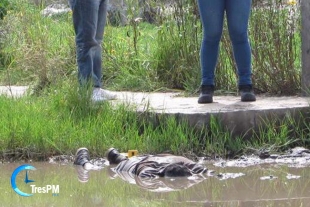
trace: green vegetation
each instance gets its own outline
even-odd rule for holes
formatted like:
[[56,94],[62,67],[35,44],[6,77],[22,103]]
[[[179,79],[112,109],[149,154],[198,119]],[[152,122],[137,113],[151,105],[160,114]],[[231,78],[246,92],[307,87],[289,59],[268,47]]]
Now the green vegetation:
[[100,105],[93,105],[87,96],[83,97],[77,92],[77,88],[69,85],[49,91],[39,97],[32,97],[28,96],[18,99],[13,99],[4,97],[0,97],[0,111],[2,118],[0,122],[2,129],[0,133],[1,150],[5,154],[13,153],[19,158],[30,152],[39,155],[34,157],[44,157],[54,154],[68,154],[73,153],[79,146],[87,146],[93,154],[102,156],[106,149],[113,146],[123,151],[130,149],[137,149],[142,152],[154,153],[167,150],[177,154],[194,150],[199,152],[199,144],[196,138],[202,135],[190,128],[184,123],[178,123],[175,118],[168,118],[159,116],[151,118],[147,113],[137,113],[134,108],[125,104],[114,106],[108,103]]
[[[215,155],[235,156],[253,148],[285,149],[299,144],[305,146],[309,145],[309,125],[306,121],[298,123],[289,118],[279,121],[266,121],[269,129],[262,129],[250,140],[241,137],[234,137],[213,117],[208,128],[190,128],[186,123],[175,118],[156,115],[149,111],[143,113],[125,104],[114,106],[108,103],[96,106],[90,103],[88,97],[80,96],[77,89],[74,36],[71,13],[64,14],[53,17],[42,17],[40,12],[44,7],[31,4],[24,0],[11,0],[11,8],[0,22],[0,85],[33,85],[37,96],[28,96],[18,99],[0,97],[0,126],[0,150],[5,157],[21,158],[26,157],[44,158],[53,154],[71,154],[80,146],[88,147],[93,154],[100,156],[108,148],[113,146],[123,151],[130,149],[137,149],[141,152],[154,153],[168,151],[178,154]],[[146,91],[181,89],[190,94],[195,94],[200,84],[199,51],[202,31],[196,4],[194,0],[177,1],[171,13],[160,14],[153,25],[134,18],[134,11],[128,11],[129,25],[117,27],[107,24],[103,46],[104,74],[104,85],[115,90]],[[271,5],[253,9],[250,27],[250,38],[253,50],[253,81],[258,92],[289,95],[298,93],[300,86],[300,51],[299,12],[293,13],[295,9],[280,2],[276,8]],[[225,30],[221,47],[221,51],[216,78],[219,93],[236,91],[236,83],[235,68],[227,30]]]
[[235,138],[215,117],[211,117],[209,128],[189,127],[187,123],[173,116],[157,115],[148,110],[144,112],[139,112],[133,107],[123,103],[116,105],[108,102],[101,105],[95,105],[90,102],[89,97],[80,95],[89,93],[79,93],[77,85],[65,83],[61,86],[44,91],[40,96],[27,96],[17,99],[0,96],[0,124],[2,128],[0,132],[0,152],[5,157],[19,159],[23,158],[44,159],[52,155],[65,154],[73,154],[77,148],[84,146],[90,149],[93,156],[104,156],[104,151],[113,146],[124,152],[130,149],[136,149],[143,153],[153,153],[168,152],[190,156],[223,156],[234,157],[244,153],[252,152],[252,149],[264,148],[273,151],[281,151],[293,146],[309,146],[310,125],[308,121],[299,122],[289,116],[280,120],[266,121],[267,126],[261,129],[249,139],[241,136]]
[[7,9],[8,10],[10,5],[8,0],[2,0],[0,3],[0,20],[2,20],[7,13]]
[[[136,1],[132,1],[128,11],[128,24],[124,26],[114,26],[108,22],[103,43],[104,79],[105,85],[113,89],[122,90],[150,91],[167,89],[181,89],[191,94],[196,93],[200,83],[200,71],[199,54],[202,31],[196,0],[182,0],[170,7],[166,7],[162,4],[154,2],[151,6],[157,4],[163,12],[157,16],[154,23],[150,24],[136,18],[137,11],[131,8],[139,8]],[[46,18],[39,13],[45,7],[28,3],[28,0],[12,0],[10,9],[0,23],[1,27],[0,38],[0,83],[5,84],[34,84],[40,88],[56,83],[60,79],[66,80],[76,76],[74,33],[72,26],[72,18],[70,13]],[[300,21],[300,13],[295,6],[289,5],[280,0],[276,5],[270,3],[263,6],[253,6],[249,31],[253,54],[253,80],[257,92],[269,93],[279,95],[296,95],[300,89],[301,54]],[[216,79],[217,89],[221,92],[236,92],[236,72],[227,27],[225,27],[221,49],[220,57],[216,72]]]

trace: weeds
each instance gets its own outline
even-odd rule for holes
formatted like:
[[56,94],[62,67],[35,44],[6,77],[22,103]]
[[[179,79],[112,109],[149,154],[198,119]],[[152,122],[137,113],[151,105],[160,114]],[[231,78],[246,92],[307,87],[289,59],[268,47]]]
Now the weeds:
[[[306,113],[303,121],[297,122],[287,117],[280,122],[274,120],[266,121],[267,129],[261,127],[252,140],[245,140],[241,137],[233,137],[220,123],[215,117],[211,118],[209,126],[203,129],[190,128],[187,123],[181,122],[174,117],[157,116],[149,112],[154,120],[150,121],[145,115],[126,105],[117,106],[106,104],[96,106],[89,102],[90,91],[77,89],[74,38],[71,14],[53,18],[43,18],[40,14],[41,8],[22,0],[11,0],[14,6],[0,22],[1,26],[1,47],[0,59],[4,69],[0,70],[1,84],[35,84],[41,96],[16,99],[0,98],[0,113],[3,118],[0,123],[3,128],[0,132],[0,149],[3,153],[8,149],[24,154],[43,152],[44,157],[54,154],[71,153],[81,146],[87,147],[97,155],[112,146],[124,151],[131,148],[135,148],[142,152],[156,153],[168,150],[177,154],[192,153],[234,156],[250,147],[256,148],[263,145],[283,150],[297,144],[309,146],[309,122]],[[199,52],[202,30],[195,0],[181,0],[170,6],[160,5],[162,13],[150,24],[136,18],[137,10],[129,9],[127,16],[129,24],[118,27],[107,25],[103,42],[104,86],[117,89],[149,91],[165,88],[176,88],[195,93],[200,83]],[[296,94],[300,87],[300,55],[299,12],[285,5],[281,1],[276,4],[266,4],[262,7],[253,7],[249,33],[253,51],[253,81],[258,92],[286,95]],[[235,91],[237,77],[229,38],[226,30],[223,37],[220,57],[216,72],[217,87],[222,91]],[[132,1],[133,6],[138,2]]]
[[[296,95],[300,90],[300,71],[301,67],[300,56],[301,51],[300,28],[300,18],[296,7],[289,6],[280,1],[275,7],[270,5],[268,9],[264,9],[258,8],[253,11],[251,26],[251,35],[253,54],[254,81],[257,88],[262,92],[268,92],[272,94],[284,95]],[[260,21],[255,21],[255,19],[259,19]],[[265,14],[267,10],[268,15]]]
[[201,27],[199,23],[199,17],[197,14],[197,7],[192,0],[188,0],[186,1],[177,1],[175,5],[171,8],[174,12],[170,15],[165,16],[162,20],[163,24],[159,26],[157,38],[158,46],[159,46],[154,54],[154,59],[158,60],[156,67],[157,75],[158,79],[166,83],[168,87],[172,88],[183,89],[187,88],[191,90],[195,89],[200,85],[199,74],[199,52]]
[[7,13],[7,10],[8,12],[10,6],[10,2],[7,0],[2,0],[0,3],[0,20],[2,20]]
[[[126,25],[116,26],[107,25],[103,43],[104,49],[104,74],[103,78],[106,85],[115,89],[147,91],[156,90],[160,88],[173,88],[184,89],[188,92],[196,93],[200,83],[200,67],[199,54],[202,31],[196,0],[181,0],[170,4],[150,1],[146,8],[142,7],[137,1],[130,1],[126,11]],[[65,79],[75,71],[75,57],[74,36],[71,15],[67,14],[59,17],[43,18],[40,14],[41,7],[30,4],[23,0],[15,0],[10,4],[14,5],[14,10],[10,10],[1,23],[1,26],[5,32],[1,54],[1,61],[5,71],[0,74],[2,84],[27,84],[36,82],[36,84],[43,87],[60,78]],[[300,13],[295,6],[279,1],[266,0],[264,4],[256,1],[253,4],[249,33],[252,46],[253,68],[253,81],[257,92],[268,93],[275,95],[294,95],[300,91],[300,73],[301,69],[300,52],[301,43],[300,32]],[[236,70],[226,25],[225,27],[216,74],[216,83],[219,91],[236,91]],[[144,11],[152,15],[152,24],[144,22],[147,18],[142,15],[145,19],[137,18]]]
[[263,148],[274,151],[284,151],[289,148],[297,146],[308,146],[310,141],[309,132],[310,126],[307,120],[308,120],[309,112],[306,112],[295,115],[291,114],[286,114],[286,116],[281,118],[274,118],[276,117],[265,119],[262,124],[258,131],[254,134],[253,139],[253,146],[256,148]]
[[67,17],[68,21],[49,18],[43,18],[40,13],[40,8],[22,1],[21,4],[12,11],[2,22],[7,33],[4,45],[4,59],[8,61],[3,63],[6,64],[6,70],[10,73],[10,77],[3,80],[4,84],[14,83],[17,84],[34,84],[38,86],[37,88],[43,88],[51,83],[55,84],[59,78],[63,78],[72,73],[72,67],[75,63],[74,58],[74,36],[72,28],[71,30],[72,25],[68,22],[71,17]]
[[8,98],[0,96],[0,113],[3,118],[0,121],[2,128],[0,135],[1,152],[5,158],[44,159],[52,155],[71,154],[78,148],[84,146],[90,149],[94,156],[104,156],[103,152],[112,147],[117,147],[121,152],[130,149],[137,149],[141,153],[149,153],[153,154],[163,152],[196,157],[197,156],[220,156],[232,158],[249,152],[249,149],[265,149],[279,152],[297,146],[303,146],[308,147],[310,143],[310,126],[307,120],[307,114],[301,114],[298,120],[289,114],[281,120],[267,119],[250,139],[246,139],[241,135],[235,138],[221,123],[215,116],[211,116],[208,125],[202,128],[189,126],[186,121],[174,116],[160,115],[148,110],[139,113],[134,107],[126,104],[117,104],[107,103],[95,105],[89,101],[89,90],[80,89],[77,85],[64,83],[62,87],[45,89],[39,97],[31,97],[27,96],[17,99]]
[[[27,152],[31,150],[32,154],[40,153],[45,158],[53,154],[68,154],[72,153],[79,147],[84,146],[89,148],[94,154],[103,156],[102,152],[106,151],[109,147],[115,147],[123,151],[130,149],[138,149],[141,153],[146,152],[151,152],[156,153],[166,151],[177,154],[198,151],[196,146],[195,137],[195,132],[189,128],[185,123],[181,123],[170,117],[159,117],[159,122],[153,123],[147,118],[146,113],[150,112],[139,113],[133,108],[125,104],[115,105],[107,103],[99,105],[95,105],[89,102],[87,97],[88,90],[79,91],[77,86],[63,84],[63,87],[45,91],[38,97],[25,97],[18,99],[12,99],[1,96],[0,101],[1,105],[0,112],[3,118],[0,121],[3,127],[0,133],[1,147],[1,152],[6,152],[10,150],[12,157],[14,154],[12,151],[16,150],[16,153]],[[26,150],[19,150],[22,148]]]

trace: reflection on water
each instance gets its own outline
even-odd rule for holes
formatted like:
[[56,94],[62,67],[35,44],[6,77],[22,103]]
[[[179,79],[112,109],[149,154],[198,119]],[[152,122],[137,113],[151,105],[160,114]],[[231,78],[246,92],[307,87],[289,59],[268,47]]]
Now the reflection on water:
[[[192,186],[201,182],[206,179],[208,174],[203,174],[195,175],[188,177],[181,177],[183,178],[177,177],[171,178],[159,177],[155,178],[151,177],[144,177],[136,176],[130,172],[124,171],[116,171],[112,169],[114,168],[108,166],[106,170],[108,174],[111,179],[119,178],[131,184],[134,184],[146,190],[154,192],[168,192],[187,189]],[[90,171],[86,170],[81,166],[76,166],[77,171],[77,175],[80,182],[88,182],[89,178]]]
[[[146,182],[131,176],[127,179],[128,175],[121,177],[112,173],[108,167],[95,171],[82,171],[78,166],[43,163],[30,163],[38,170],[28,172],[29,179],[35,180],[34,184],[40,187],[48,185],[60,185],[59,195],[54,196],[50,193],[46,194],[35,194],[31,197],[26,198],[18,195],[12,190],[10,183],[11,172],[22,163],[14,163],[12,164],[1,164],[0,184],[0,206],[112,206],[145,206],[149,207],[156,206],[264,206],[290,206],[294,207],[303,206],[308,206],[310,202],[310,187],[309,182],[310,168],[293,168],[286,165],[272,165],[266,164],[244,168],[234,167],[227,167],[223,168],[208,164],[208,168],[216,171],[215,176],[207,176],[200,179],[177,178],[177,179],[162,178],[153,183],[149,180]],[[23,182],[24,176],[22,172],[17,177],[16,182],[19,188],[26,192],[31,192],[31,187]],[[158,189],[169,189],[164,192],[158,192]]]

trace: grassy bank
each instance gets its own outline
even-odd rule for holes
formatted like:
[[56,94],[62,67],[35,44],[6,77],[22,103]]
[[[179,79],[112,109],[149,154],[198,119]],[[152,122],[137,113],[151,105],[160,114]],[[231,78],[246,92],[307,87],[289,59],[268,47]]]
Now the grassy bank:
[[[53,17],[42,17],[40,12],[44,7],[35,5],[23,0],[12,0],[0,24],[0,85],[33,85],[37,96],[28,96],[18,99],[0,97],[0,126],[0,149],[4,158],[45,158],[51,155],[73,153],[78,147],[85,146],[96,156],[102,156],[106,149],[113,146],[123,151],[130,149],[137,149],[142,153],[154,153],[169,151],[175,154],[233,156],[249,152],[253,149],[264,148],[274,150],[283,150],[298,145],[309,146],[309,132],[308,115],[304,115],[303,121],[298,122],[289,117],[283,120],[265,120],[269,127],[262,129],[249,140],[242,137],[233,137],[214,117],[211,121],[210,127],[203,129],[190,128],[186,123],[172,117],[156,116],[150,111],[138,114],[135,109],[125,104],[114,106],[108,103],[93,106],[87,97],[78,96],[74,37],[71,12]],[[147,91],[180,89],[190,94],[196,94],[200,83],[199,53],[202,31],[195,0],[181,0],[176,3],[171,13],[159,16],[154,24],[136,20],[133,11],[128,11],[129,24],[125,26],[113,26],[108,21],[103,42],[104,87],[116,90]],[[262,8],[253,7],[249,31],[253,54],[253,80],[256,92],[267,93],[274,95],[297,95],[300,89],[300,13],[293,9],[297,9],[280,2],[276,6],[267,4]],[[236,93],[236,71],[227,30],[225,28],[221,48],[221,52],[216,74],[217,89],[219,93]]]
[[297,122],[289,116],[282,120],[265,121],[267,126],[258,131],[250,140],[242,137],[234,137],[219,122],[214,116],[211,120],[210,126],[202,129],[190,127],[186,123],[171,116],[156,115],[151,111],[137,112],[135,108],[126,104],[114,105],[108,102],[101,105],[95,105],[89,102],[89,97],[80,95],[76,87],[69,84],[46,91],[40,96],[26,96],[19,99],[14,99],[2,96],[0,98],[0,124],[2,128],[0,132],[0,149],[2,157],[17,159],[45,159],[51,155],[68,154],[74,153],[76,149],[82,146],[88,147],[94,156],[104,156],[104,152],[111,147],[115,147],[124,152],[130,149],[137,149],[141,153],[153,153],[168,152],[188,156],[224,156],[231,157],[238,156],[244,153],[254,153],[256,148],[274,151],[282,151],[295,146],[309,146],[309,124],[305,116],[302,122]]

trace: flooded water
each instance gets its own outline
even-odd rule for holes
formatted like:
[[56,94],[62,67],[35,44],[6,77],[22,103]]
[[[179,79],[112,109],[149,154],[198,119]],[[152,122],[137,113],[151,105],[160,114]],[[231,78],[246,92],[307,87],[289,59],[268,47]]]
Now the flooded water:
[[[89,172],[71,164],[27,163],[37,169],[35,170],[28,170],[27,179],[35,182],[25,183],[26,170],[19,172],[16,177],[16,186],[23,192],[34,195],[28,197],[24,197],[17,194],[11,187],[11,177],[14,170],[21,165],[26,163],[0,164],[0,206],[105,206],[109,207],[120,206],[145,206],[149,207],[158,206],[235,206],[290,206],[294,207],[305,206],[310,206],[310,167],[294,167],[282,164],[263,164],[247,167],[217,167],[212,163],[206,164],[209,169],[215,170],[215,174],[197,178],[164,178],[151,182],[139,179],[135,179],[126,181],[121,178],[114,175],[109,166],[99,170]],[[44,193],[44,189],[49,189],[48,193]]]

